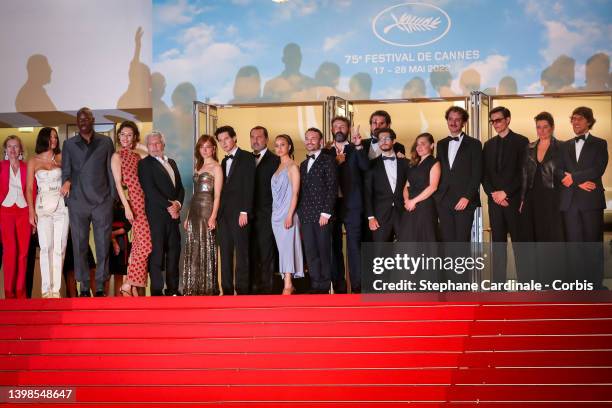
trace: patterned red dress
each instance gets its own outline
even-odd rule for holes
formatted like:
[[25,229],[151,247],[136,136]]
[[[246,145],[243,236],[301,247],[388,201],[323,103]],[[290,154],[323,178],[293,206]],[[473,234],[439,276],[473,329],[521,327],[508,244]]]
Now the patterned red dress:
[[127,282],[133,286],[142,287],[146,287],[147,283],[148,263],[148,258],[152,250],[152,246],[149,225],[145,211],[144,194],[138,178],[138,163],[140,159],[140,155],[130,150],[122,149],[118,152],[121,159],[121,171],[123,183],[127,186],[130,205],[134,216],[132,233],[133,237],[132,244],[132,250],[130,256],[127,274]]

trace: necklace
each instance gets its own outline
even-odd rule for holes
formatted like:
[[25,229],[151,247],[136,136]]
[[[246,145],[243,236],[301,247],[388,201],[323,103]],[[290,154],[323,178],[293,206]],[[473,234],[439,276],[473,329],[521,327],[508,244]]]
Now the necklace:
[[55,158],[55,154],[53,154],[51,158],[48,158],[41,155],[40,158],[42,160],[47,162],[51,162],[55,164],[56,164]]

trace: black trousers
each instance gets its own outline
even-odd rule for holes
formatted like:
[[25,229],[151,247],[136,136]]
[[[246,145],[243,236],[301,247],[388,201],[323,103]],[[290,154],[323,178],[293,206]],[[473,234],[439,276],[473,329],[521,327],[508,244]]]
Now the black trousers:
[[601,289],[603,284],[604,271],[603,226],[603,209],[589,210],[580,210],[571,208],[563,213],[569,260],[569,266],[568,277],[570,281],[579,280],[586,280],[593,283],[595,289]]
[[489,217],[492,235],[493,249],[492,253],[493,257],[493,271],[492,278],[494,282],[505,282],[507,278],[507,238],[509,234],[513,243],[515,262],[517,269],[517,275],[522,282],[522,274],[520,265],[521,259],[519,255],[519,249],[520,245],[515,244],[521,240],[520,214],[518,210],[520,204],[517,199],[512,200],[508,200],[509,205],[506,208],[497,204],[492,200],[488,199]]
[[403,209],[399,210],[393,207],[392,212],[390,219],[386,220],[382,220],[377,218],[379,224],[379,228],[372,232],[372,242],[392,242],[400,237],[402,225],[401,221],[402,217]]
[[78,203],[72,202],[69,208],[70,215],[69,220],[73,249],[75,273],[76,278],[81,284],[80,291],[88,291],[90,288],[90,270],[88,260],[90,224],[93,225],[94,238],[96,251],[95,291],[100,291],[104,290],[105,281],[109,279],[109,252],[112,227],[112,222],[113,200],[110,199],[105,202],[93,208],[84,208]]
[[165,294],[170,296],[178,294],[179,282],[179,262],[181,247],[181,240],[179,228],[179,223],[165,220],[160,221],[152,220],[149,222],[152,242],[152,251],[149,258],[149,270],[151,281],[151,296],[160,296],[164,294],[164,281],[163,272],[165,269],[165,283],[166,289]]
[[469,207],[462,211],[458,211],[444,206],[438,205],[438,216],[442,242],[471,242],[471,233],[474,216],[474,209]]
[[335,222],[332,234],[332,256],[331,279],[335,293],[346,293],[346,289],[345,268],[343,250],[343,238],[342,225],[346,231],[346,240],[350,281],[351,287],[353,291],[359,291],[361,288],[361,252],[362,230],[362,212],[359,210],[344,210],[341,208],[343,204],[342,198],[338,198],[336,206],[336,214],[341,214],[342,222],[339,220]]
[[[249,223],[244,227],[240,227],[238,223],[238,215],[230,216],[223,214],[219,219],[219,233],[218,237],[220,246],[221,274],[221,282],[224,295],[234,295],[234,291],[240,295],[249,293],[249,249],[250,231],[251,227]],[[234,251],[236,258],[235,280],[234,278]],[[274,241],[272,238],[272,245]]]
[[306,223],[301,225],[306,259],[311,283],[311,289],[317,291],[329,291],[331,282],[331,263],[332,259],[331,250],[331,234],[334,224],[330,221],[326,226],[321,227],[318,222],[313,223]]
[[273,293],[274,281],[274,276],[278,274],[278,253],[271,223],[271,214],[259,213],[254,220],[250,234],[250,244],[249,248],[250,262],[250,293],[255,294],[269,294]]

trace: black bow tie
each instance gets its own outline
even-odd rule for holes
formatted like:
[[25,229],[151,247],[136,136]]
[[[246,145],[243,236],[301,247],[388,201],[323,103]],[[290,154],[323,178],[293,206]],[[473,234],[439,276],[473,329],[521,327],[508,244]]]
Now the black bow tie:
[[576,136],[575,139],[574,137],[576,143],[580,140],[585,141],[585,136],[587,136],[583,134],[583,135]]
[[261,153],[257,153],[257,154],[253,152],[253,156],[257,159],[261,157]]
[[229,154],[225,156],[225,158],[226,160],[231,159],[235,158],[234,157],[234,156],[233,154]]
[[315,158],[316,158],[314,154],[310,155],[305,156],[308,158],[306,159],[309,159],[315,160]]
[[459,140],[460,142],[460,137],[458,137],[448,136],[448,139],[454,141],[458,142]]
[[382,156],[382,160],[385,161],[383,160],[388,160],[395,161],[396,159],[396,157],[394,156]]
[[371,137],[371,144],[376,144],[378,143],[378,139],[374,137]]

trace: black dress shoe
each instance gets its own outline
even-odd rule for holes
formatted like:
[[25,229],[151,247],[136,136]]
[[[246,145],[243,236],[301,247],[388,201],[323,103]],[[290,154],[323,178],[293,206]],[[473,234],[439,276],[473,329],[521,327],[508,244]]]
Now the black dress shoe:
[[91,297],[91,293],[88,289],[87,291],[82,291],[79,293],[79,297]]
[[96,291],[95,293],[95,297],[106,297],[106,293],[105,295],[104,291]]

